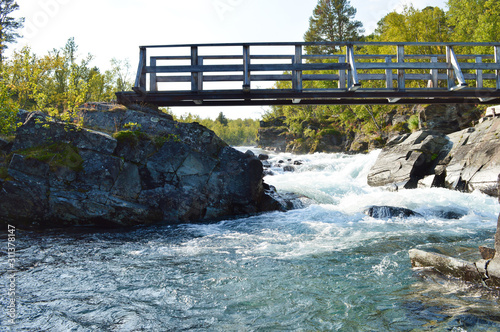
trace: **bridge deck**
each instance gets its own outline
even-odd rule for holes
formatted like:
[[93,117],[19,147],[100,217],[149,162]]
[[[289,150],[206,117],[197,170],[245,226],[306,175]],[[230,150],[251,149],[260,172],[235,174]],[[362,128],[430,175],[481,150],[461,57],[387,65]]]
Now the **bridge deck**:
[[[118,102],[123,104],[146,103],[162,106],[221,106],[254,105],[325,104],[419,104],[468,102],[479,104],[500,104],[500,43],[389,43],[335,42],[331,43],[267,43],[140,46],[140,58],[134,91],[117,93]],[[331,54],[310,54],[313,47],[328,47]],[[279,88],[261,88],[258,84],[276,87],[279,81]],[[485,54],[472,54],[479,49]]]

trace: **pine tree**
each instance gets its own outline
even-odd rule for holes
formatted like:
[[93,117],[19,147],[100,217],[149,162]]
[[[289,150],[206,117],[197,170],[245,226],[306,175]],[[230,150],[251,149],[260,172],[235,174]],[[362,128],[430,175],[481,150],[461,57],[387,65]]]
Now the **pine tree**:
[[19,18],[17,19],[10,16],[13,12],[19,9],[19,6],[15,0],[0,0],[0,61],[1,62],[3,58],[3,51],[7,48],[6,44],[15,42],[16,39],[20,37],[20,34],[16,32],[16,31],[24,26],[24,18]]
[[[309,28],[304,36],[305,42],[321,42],[344,41],[356,41],[360,39],[364,31],[362,22],[354,20],[356,9],[351,6],[349,0],[319,0],[318,4],[314,10],[313,15],[309,21]],[[309,54],[327,54],[335,51],[330,47],[318,46],[316,47],[307,47],[305,51]]]

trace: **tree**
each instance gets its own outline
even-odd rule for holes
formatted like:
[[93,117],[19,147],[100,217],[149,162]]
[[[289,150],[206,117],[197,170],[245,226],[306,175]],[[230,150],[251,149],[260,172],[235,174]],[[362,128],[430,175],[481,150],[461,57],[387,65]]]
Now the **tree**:
[[[344,41],[355,41],[359,40],[364,32],[362,22],[354,20],[356,13],[356,9],[351,6],[349,0],[320,0],[313,12],[313,16],[310,17],[308,30],[303,37],[306,42],[321,42]],[[307,54],[328,54],[335,50],[330,47],[317,46],[315,47],[306,47]]]
[[221,125],[226,126],[228,125],[228,119],[224,116],[223,112],[220,112],[216,120],[216,121],[220,123]]
[[19,18],[17,19],[10,16],[13,12],[19,9],[19,5],[13,0],[0,0],[0,61],[1,62],[3,58],[3,51],[7,48],[6,44],[15,42],[16,38],[19,38],[20,36],[16,31],[24,26],[24,18]]
[[[429,6],[419,11],[411,5],[404,8],[401,14],[395,11],[389,13],[378,22],[378,26],[374,33],[370,38],[374,41],[389,42],[446,42],[450,40],[450,30],[446,18],[446,13],[438,7]],[[416,47],[412,46],[407,48],[408,53],[419,54],[443,53],[445,49],[434,49],[431,47]],[[379,50],[379,52],[390,52],[390,50]]]
[[[447,15],[448,21],[452,31],[452,40],[458,42],[497,42],[500,38],[500,2],[497,0],[448,0],[448,5],[449,9]],[[483,52],[487,52],[487,50],[475,48],[469,51],[478,54]]]

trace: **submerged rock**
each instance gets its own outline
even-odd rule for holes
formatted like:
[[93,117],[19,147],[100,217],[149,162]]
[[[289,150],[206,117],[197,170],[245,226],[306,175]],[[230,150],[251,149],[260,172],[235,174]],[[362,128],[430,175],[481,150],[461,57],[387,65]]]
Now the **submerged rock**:
[[[264,188],[262,164],[252,152],[243,153],[231,148],[211,131],[200,125],[174,122],[168,116],[149,114],[131,110],[118,109],[104,112],[86,111],[82,114],[84,125],[92,126],[92,130],[53,120],[38,112],[29,114],[25,122],[18,130],[7,169],[7,177],[0,182],[0,221],[23,227],[55,227],[79,225],[118,226],[128,226],[161,222],[174,223],[216,219],[230,216],[256,213],[269,210],[276,197],[267,195]],[[114,137],[104,132],[112,129],[119,132]],[[141,130],[129,131],[130,123]]]
[[364,211],[365,214],[374,218],[391,218],[395,217],[402,218],[406,218],[414,216],[421,216],[420,214],[409,209],[397,207],[387,206],[371,206]]

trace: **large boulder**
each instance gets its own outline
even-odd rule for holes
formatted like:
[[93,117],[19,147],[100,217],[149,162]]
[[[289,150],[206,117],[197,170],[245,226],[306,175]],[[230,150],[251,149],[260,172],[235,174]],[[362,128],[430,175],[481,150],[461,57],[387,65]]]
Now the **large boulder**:
[[461,190],[469,192],[478,190],[489,195],[496,196],[498,192],[497,177],[500,172],[500,118],[491,118],[486,120],[474,127],[452,134],[448,136],[453,146],[445,160],[447,160],[445,182],[445,186],[451,189]]
[[[442,157],[444,148],[448,145],[448,141],[444,136],[434,132],[428,131],[418,131],[408,136],[406,135],[396,137],[383,149],[368,176],[368,184],[371,186],[386,186],[391,185],[396,187],[409,189],[417,187],[418,181],[426,175],[432,174],[437,163]],[[393,141],[399,142],[396,145]]]
[[[83,112],[83,126],[92,126],[92,130],[53,120],[40,113],[32,113],[27,116],[24,124],[18,129],[7,168],[0,179],[0,221],[24,227],[55,227],[79,225],[126,226],[163,222],[174,223],[216,219],[236,215],[251,214],[272,209],[274,198],[267,195],[263,181],[263,165],[252,152],[242,153],[228,146],[211,131],[198,124],[178,123],[161,114],[145,113],[124,108],[106,112],[88,111]],[[119,131],[117,135],[111,136],[110,131]],[[133,126],[135,131],[126,130]]]
[[492,196],[498,196],[498,189],[497,176],[500,172],[500,118],[487,118],[474,127],[450,134],[446,136],[432,131],[418,131],[409,136],[405,135],[398,136],[389,141],[378,157],[368,176],[368,184],[372,186],[390,186],[398,188],[414,188],[419,185],[425,187],[445,187],[450,189],[471,192],[477,190]]

